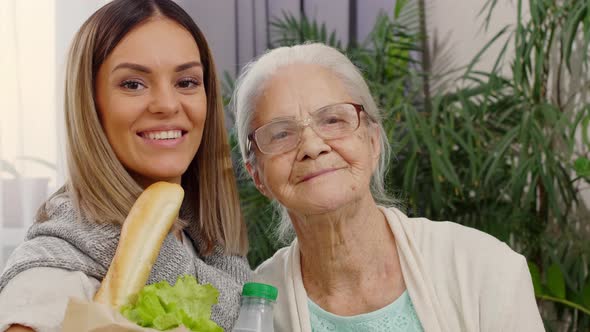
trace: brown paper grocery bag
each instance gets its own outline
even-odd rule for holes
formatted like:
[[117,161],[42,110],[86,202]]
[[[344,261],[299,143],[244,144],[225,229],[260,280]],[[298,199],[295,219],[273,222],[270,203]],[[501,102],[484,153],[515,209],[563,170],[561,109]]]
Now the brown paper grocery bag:
[[[62,332],[137,332],[156,331],[158,330],[142,327],[128,320],[118,312],[106,305],[93,302],[89,302],[74,298],[70,298],[67,307],[64,319]],[[168,331],[173,332],[191,332],[184,327],[179,327]]]

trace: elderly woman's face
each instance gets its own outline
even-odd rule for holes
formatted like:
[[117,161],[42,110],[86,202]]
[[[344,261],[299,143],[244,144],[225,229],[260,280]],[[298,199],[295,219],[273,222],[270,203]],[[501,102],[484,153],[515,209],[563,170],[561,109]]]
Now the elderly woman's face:
[[203,69],[201,63],[199,49],[192,35],[185,29],[172,20],[159,18],[145,22],[128,33],[115,48],[98,70],[96,86],[96,99],[101,122],[109,142],[119,160],[141,185],[146,185],[159,180],[178,182],[197,152],[201,141],[207,110],[207,99],[203,83]]
[[[377,128],[369,123],[366,113],[360,112],[360,127],[347,136],[336,139],[322,139],[311,126],[304,127],[298,146],[287,152],[276,154],[265,154],[255,147],[256,160],[254,165],[247,165],[260,191],[268,197],[276,199],[292,212],[306,215],[323,213],[335,210],[370,194],[370,178],[379,160],[379,134]],[[251,128],[257,128],[270,122],[282,119],[294,119],[305,123],[313,112],[328,105],[349,102],[356,103],[360,101],[353,100],[338,77],[328,70],[316,65],[296,64],[281,68],[266,82],[264,91],[257,100],[254,117]]]

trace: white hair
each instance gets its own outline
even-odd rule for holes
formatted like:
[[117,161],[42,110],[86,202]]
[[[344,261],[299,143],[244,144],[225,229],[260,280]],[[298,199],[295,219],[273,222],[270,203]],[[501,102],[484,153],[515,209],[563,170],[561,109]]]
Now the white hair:
[[[378,165],[372,176],[370,188],[374,198],[378,203],[386,205],[397,205],[396,201],[388,196],[384,187],[384,178],[390,155],[390,146],[382,124],[380,112],[360,71],[346,56],[336,49],[320,43],[313,43],[273,49],[268,51],[256,60],[254,60],[245,66],[237,80],[232,100],[232,107],[236,114],[236,125],[239,148],[244,162],[255,163],[254,153],[249,148],[248,136],[252,129],[251,124],[255,110],[257,99],[266,88],[265,83],[277,72],[279,68],[294,64],[307,64],[318,65],[329,70],[341,80],[354,102],[362,104],[365,110],[380,132],[380,141],[381,153]],[[277,231],[280,240],[286,241],[290,239],[294,233],[286,208],[277,202],[272,202],[282,218]]]

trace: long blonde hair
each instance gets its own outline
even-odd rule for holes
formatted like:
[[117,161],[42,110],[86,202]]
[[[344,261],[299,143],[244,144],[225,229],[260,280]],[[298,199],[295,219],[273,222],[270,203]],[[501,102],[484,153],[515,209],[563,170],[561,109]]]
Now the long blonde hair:
[[68,57],[65,92],[65,114],[67,137],[67,154],[69,178],[67,189],[82,217],[98,222],[122,223],[142,189],[134,180],[117,158],[104,133],[97,111],[94,96],[94,87],[96,75],[100,66],[124,36],[139,24],[153,16],[164,16],[177,22],[193,35],[199,49],[204,70],[205,88],[207,96],[207,115],[201,143],[196,155],[182,178],[182,185],[185,190],[185,201],[199,219],[201,234],[204,240],[207,254],[217,244],[224,245],[226,253],[245,255],[248,248],[247,232],[241,213],[225,125],[222,100],[214,63],[206,39],[189,15],[171,0],[115,0],[95,12],[82,26],[74,38]]

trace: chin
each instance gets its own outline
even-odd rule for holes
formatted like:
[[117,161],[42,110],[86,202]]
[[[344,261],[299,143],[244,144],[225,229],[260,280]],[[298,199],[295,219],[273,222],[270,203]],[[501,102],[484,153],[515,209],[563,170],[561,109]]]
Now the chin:
[[333,212],[350,205],[354,200],[349,197],[334,197],[334,194],[330,197],[323,196],[310,195],[303,204],[300,205],[300,211],[306,214],[319,214]]
[[155,170],[143,173],[147,178],[152,179],[155,181],[161,181],[172,182],[177,179],[180,179],[184,173],[185,173],[186,169],[170,169],[168,170]]

